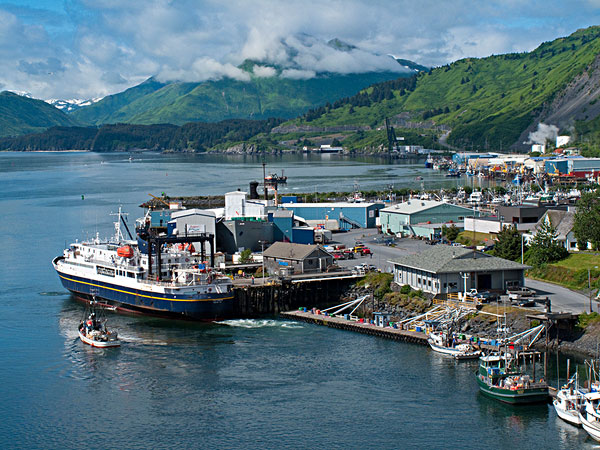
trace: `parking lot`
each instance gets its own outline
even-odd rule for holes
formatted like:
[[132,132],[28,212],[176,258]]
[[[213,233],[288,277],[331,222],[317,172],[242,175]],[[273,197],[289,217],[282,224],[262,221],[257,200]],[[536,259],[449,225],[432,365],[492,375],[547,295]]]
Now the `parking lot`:
[[[365,244],[370,250],[372,254],[363,256],[355,253],[353,259],[337,259],[336,263],[341,267],[352,268],[363,263],[374,266],[383,272],[392,272],[393,268],[389,261],[399,258],[403,255],[416,254],[430,247],[423,240],[407,238],[398,239],[384,238],[382,234],[378,234],[375,229],[359,229],[343,233],[334,233],[332,244],[341,244],[350,249],[360,243]],[[526,278],[525,285],[536,291],[536,297],[544,300],[547,296],[551,303],[552,312],[568,312],[576,314],[590,311],[589,298],[582,294],[554,284]],[[541,311],[545,310],[545,304],[537,302],[536,306],[528,308]],[[593,310],[598,312],[598,302],[593,300]],[[502,296],[501,300],[506,300],[508,296]],[[393,247],[387,244],[393,242]]]
[[[342,267],[352,267],[364,263],[374,266],[383,272],[392,272],[392,266],[388,261],[395,259],[407,254],[416,254],[428,247],[424,241],[409,238],[397,239],[385,238],[372,229],[362,229],[358,230],[354,230],[344,233],[337,233],[333,235],[333,243],[327,245],[337,244],[341,244],[350,249],[354,247],[358,244],[363,244],[370,249],[371,254],[363,256],[357,253],[354,254],[354,259],[337,259],[336,263]],[[391,246],[386,243],[393,243],[395,246]]]

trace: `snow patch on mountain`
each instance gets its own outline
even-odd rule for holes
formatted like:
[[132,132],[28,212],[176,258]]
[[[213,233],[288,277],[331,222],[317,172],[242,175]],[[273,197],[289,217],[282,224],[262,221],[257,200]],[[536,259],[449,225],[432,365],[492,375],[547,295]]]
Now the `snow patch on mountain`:
[[70,99],[66,100],[60,99],[50,99],[46,100],[46,102],[63,111],[69,113],[79,109],[83,107],[91,105],[97,102],[103,98],[101,97],[97,98],[91,99]]

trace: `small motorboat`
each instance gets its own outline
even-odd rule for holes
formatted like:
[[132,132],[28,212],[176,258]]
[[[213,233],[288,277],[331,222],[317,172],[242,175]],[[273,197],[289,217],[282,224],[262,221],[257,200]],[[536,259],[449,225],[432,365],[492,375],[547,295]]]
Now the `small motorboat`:
[[121,344],[116,331],[109,331],[106,327],[106,321],[101,321],[96,317],[96,313],[92,310],[85,320],[81,321],[78,330],[80,339],[85,343],[93,347],[105,348],[112,347],[119,347]]

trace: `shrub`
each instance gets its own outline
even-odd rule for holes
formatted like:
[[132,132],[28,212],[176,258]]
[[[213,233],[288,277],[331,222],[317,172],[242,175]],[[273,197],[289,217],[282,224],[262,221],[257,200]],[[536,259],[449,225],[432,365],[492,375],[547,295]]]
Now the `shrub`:
[[403,285],[400,290],[400,293],[403,294],[410,294],[412,290],[413,289],[409,286],[411,285]]

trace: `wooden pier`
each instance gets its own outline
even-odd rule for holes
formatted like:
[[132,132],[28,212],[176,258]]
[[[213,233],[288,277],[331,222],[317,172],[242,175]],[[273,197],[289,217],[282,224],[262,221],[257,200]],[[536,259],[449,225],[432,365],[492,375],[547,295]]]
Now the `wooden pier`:
[[264,279],[260,278],[252,279],[246,278],[234,280],[234,314],[239,317],[253,317],[268,314],[277,314],[283,311],[292,310],[303,305],[308,301],[320,308],[324,308],[338,304],[346,291],[361,277],[354,274],[336,272],[327,274],[295,276],[282,280]]
[[338,317],[321,314],[314,314],[310,311],[305,312],[297,311],[280,312],[280,316],[284,318],[336,328],[400,341],[424,345],[428,345],[427,336],[425,333],[386,327],[379,327],[373,324],[363,323]]

